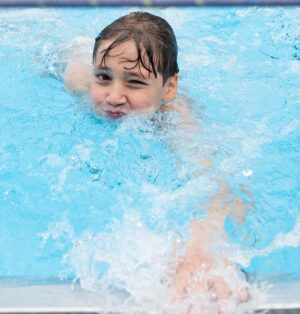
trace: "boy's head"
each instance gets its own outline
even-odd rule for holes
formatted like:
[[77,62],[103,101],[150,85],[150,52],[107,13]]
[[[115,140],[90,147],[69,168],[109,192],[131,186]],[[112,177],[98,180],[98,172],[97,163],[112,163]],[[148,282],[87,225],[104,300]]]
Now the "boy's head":
[[158,109],[163,101],[170,101],[177,93],[178,72],[177,57],[177,45],[175,36],[171,27],[164,19],[146,12],[135,12],[118,19],[103,29],[96,39],[93,54],[94,74],[91,87],[91,94],[95,109],[99,114],[114,118],[118,118],[130,112],[149,113]]
[[[162,74],[164,85],[168,78],[179,72],[177,61],[178,49],[175,35],[173,30],[166,20],[162,18],[146,12],[134,12],[119,18],[109,25],[104,28],[96,38],[93,53],[93,62],[95,63],[98,49],[102,41],[113,39],[103,56],[102,62],[105,64],[105,60],[110,50],[124,42],[131,40],[135,42],[136,47],[138,54],[138,59],[136,63],[141,65],[148,71],[153,73],[156,78],[158,73]],[[149,65],[144,64],[142,53],[142,46],[145,50],[145,52],[148,59]]]

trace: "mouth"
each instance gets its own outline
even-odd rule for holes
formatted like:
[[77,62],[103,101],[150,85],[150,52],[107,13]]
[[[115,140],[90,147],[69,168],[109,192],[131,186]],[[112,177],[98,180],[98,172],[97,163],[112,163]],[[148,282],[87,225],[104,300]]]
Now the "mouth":
[[124,116],[126,114],[122,112],[120,112],[106,111],[106,114],[109,118],[114,119],[118,119]]

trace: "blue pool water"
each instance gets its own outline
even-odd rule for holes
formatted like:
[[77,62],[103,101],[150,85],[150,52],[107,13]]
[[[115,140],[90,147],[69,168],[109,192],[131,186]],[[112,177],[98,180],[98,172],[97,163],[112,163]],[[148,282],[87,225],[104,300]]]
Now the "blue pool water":
[[[182,135],[176,126],[176,115],[168,113],[151,118],[128,117],[120,122],[113,122],[94,116],[88,100],[67,93],[59,76],[64,64],[66,47],[76,38],[84,36],[94,38],[103,27],[116,18],[133,10],[127,8],[107,9],[17,9],[0,11],[0,271],[0,277],[61,278],[79,278],[86,287],[102,291],[104,286],[130,287],[128,291],[148,291],[146,287],[158,285],[156,279],[166,276],[174,240],[179,233],[185,239],[188,235],[187,224],[192,218],[205,216],[204,204],[215,192],[218,179],[226,179],[237,195],[250,202],[246,194],[241,192],[241,184],[253,193],[252,203],[243,225],[228,217],[225,227],[228,234],[232,259],[251,275],[296,277],[300,276],[300,218],[299,214],[300,182],[299,152],[300,144],[300,8],[225,8],[207,9],[173,8],[148,10],[167,19],[175,30],[179,46],[180,94],[190,97],[193,114],[201,129],[198,138],[189,139],[186,133],[178,144],[182,153],[175,153],[168,143],[171,137]],[[214,161],[214,169],[196,178],[194,167],[203,156]],[[194,153],[192,145],[198,146],[198,154]]]

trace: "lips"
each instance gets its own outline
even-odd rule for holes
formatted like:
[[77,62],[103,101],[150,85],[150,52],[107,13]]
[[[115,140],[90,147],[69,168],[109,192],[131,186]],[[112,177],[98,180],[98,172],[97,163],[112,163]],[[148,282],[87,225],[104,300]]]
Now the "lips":
[[120,112],[106,111],[106,114],[109,118],[114,119],[118,119],[124,116],[126,114],[122,112]]

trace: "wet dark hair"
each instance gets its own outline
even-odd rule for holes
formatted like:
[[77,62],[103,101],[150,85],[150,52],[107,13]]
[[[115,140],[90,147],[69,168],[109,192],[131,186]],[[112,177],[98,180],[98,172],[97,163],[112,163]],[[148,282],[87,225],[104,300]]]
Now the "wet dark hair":
[[[105,61],[110,51],[122,43],[130,40],[134,40],[137,50],[138,56],[136,60],[131,61],[135,63],[131,69],[141,65],[150,73],[153,73],[157,79],[157,72],[161,74],[163,78],[163,83],[164,85],[168,78],[179,72],[177,61],[178,49],[175,35],[173,30],[166,20],[162,18],[146,12],[134,12],[119,18],[104,28],[96,38],[93,53],[93,61],[95,64],[98,48],[103,40],[114,39],[112,43],[104,51],[101,62],[105,66]],[[144,56],[142,54],[142,48],[144,48],[149,62],[145,62]]]

